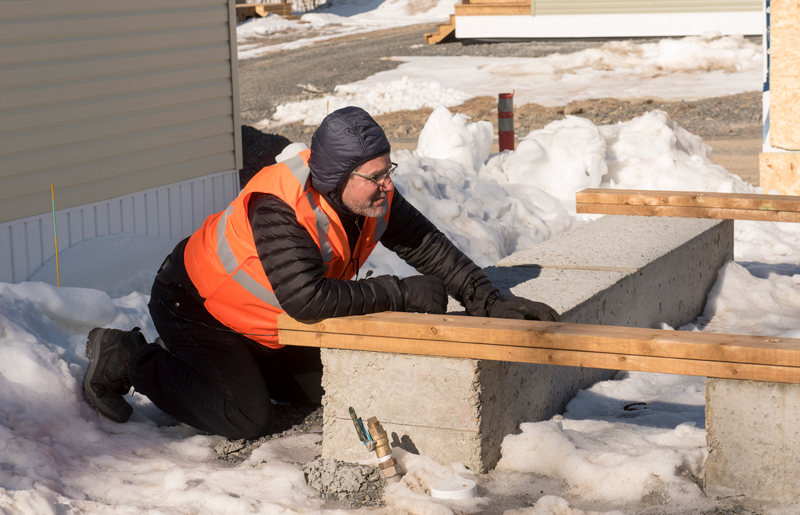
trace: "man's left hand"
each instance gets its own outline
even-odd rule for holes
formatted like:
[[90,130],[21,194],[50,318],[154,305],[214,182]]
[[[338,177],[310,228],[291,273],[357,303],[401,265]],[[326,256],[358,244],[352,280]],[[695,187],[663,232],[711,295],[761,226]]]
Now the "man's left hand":
[[493,300],[491,297],[488,302],[489,306],[488,313],[491,318],[519,319],[560,322],[560,315],[552,308],[546,304],[511,295],[495,295]]

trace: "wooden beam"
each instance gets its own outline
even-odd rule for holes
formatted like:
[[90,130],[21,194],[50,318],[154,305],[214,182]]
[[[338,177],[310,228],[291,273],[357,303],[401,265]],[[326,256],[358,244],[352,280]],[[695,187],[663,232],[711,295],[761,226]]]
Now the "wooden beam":
[[800,197],[771,195],[661,191],[602,189],[587,189],[576,193],[576,209],[578,213],[611,214],[649,216],[662,216],[792,222],[800,222]]
[[300,323],[283,314],[278,319],[280,344],[479,359],[667,373],[778,382],[800,383],[800,340],[796,339],[592,325],[401,313],[382,313],[366,316],[336,318],[313,324]]

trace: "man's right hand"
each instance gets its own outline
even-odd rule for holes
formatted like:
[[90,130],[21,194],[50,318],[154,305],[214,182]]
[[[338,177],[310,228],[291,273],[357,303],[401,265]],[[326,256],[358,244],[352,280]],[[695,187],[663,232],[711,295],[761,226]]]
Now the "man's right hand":
[[448,297],[445,285],[441,279],[435,277],[423,275],[418,276],[413,276],[400,280],[400,288],[404,302],[404,311],[409,312],[414,312],[438,314],[445,314],[448,301]]

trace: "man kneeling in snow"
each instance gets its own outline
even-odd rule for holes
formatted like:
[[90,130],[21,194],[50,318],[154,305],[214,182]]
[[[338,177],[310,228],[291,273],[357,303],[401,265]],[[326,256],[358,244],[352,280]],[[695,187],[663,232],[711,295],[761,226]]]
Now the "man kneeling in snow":
[[[140,332],[98,328],[90,331],[86,352],[90,362],[83,380],[84,396],[98,412],[117,422],[127,422],[133,410],[123,397],[132,386],[163,411],[200,430],[234,439],[255,439],[272,432],[272,399],[306,405],[313,401],[298,382],[297,375],[321,371],[319,349],[280,346],[277,335],[277,315],[284,311],[297,320],[306,321],[387,311],[445,313],[448,293],[465,306],[468,315],[558,321],[559,315],[547,305],[500,293],[481,270],[394,189],[391,176],[397,166],[390,162],[390,145],[381,127],[363,109],[347,107],[328,115],[313,135],[311,148],[288,160],[261,170],[224,212],[210,216],[199,230],[178,245],[161,267],[153,286],[149,309],[160,338],[149,345]],[[359,279],[357,273],[379,241],[424,275],[405,278],[387,276]]]

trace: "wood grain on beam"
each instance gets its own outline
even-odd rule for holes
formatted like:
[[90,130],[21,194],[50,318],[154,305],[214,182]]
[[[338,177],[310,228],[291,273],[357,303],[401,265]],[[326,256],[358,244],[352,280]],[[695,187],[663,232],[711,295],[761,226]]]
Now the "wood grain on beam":
[[789,222],[800,222],[800,197],[771,195],[661,191],[588,189],[576,193],[576,208],[578,213],[610,214],[648,216],[663,216]]
[[678,331],[596,325],[525,321],[459,316],[398,313],[380,313],[356,317],[333,318],[314,324],[302,324],[284,314],[279,317],[280,343],[285,344],[363,350],[578,366],[784,382],[800,382],[800,339]]
[[526,363],[662,373],[733,379],[793,383],[800,383],[800,367],[794,367],[686,359],[681,359],[599,352],[576,351],[481,344],[461,342],[437,341],[330,333],[319,333],[300,331],[280,330],[281,344],[349,350],[372,351],[445,357],[480,359]]

